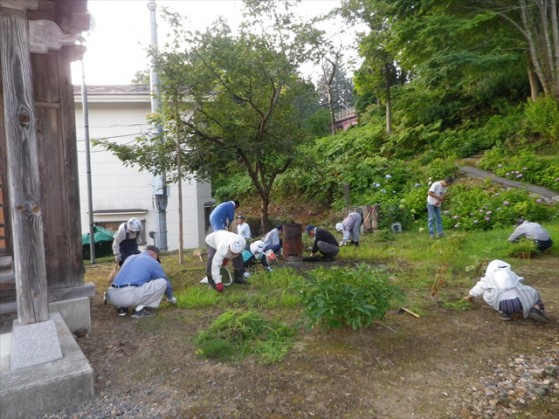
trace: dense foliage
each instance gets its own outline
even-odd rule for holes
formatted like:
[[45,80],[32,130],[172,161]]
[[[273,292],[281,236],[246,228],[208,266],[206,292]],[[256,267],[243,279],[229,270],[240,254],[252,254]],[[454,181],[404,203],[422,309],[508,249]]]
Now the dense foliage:
[[[457,176],[461,158],[486,154],[479,163],[480,167],[503,177],[559,190],[559,105],[555,81],[542,73],[537,74],[536,68],[547,60],[538,46],[527,68],[525,51],[538,39],[548,39],[553,26],[535,26],[542,19],[551,19],[555,1],[526,3],[510,0],[482,2],[457,0],[426,2],[371,0],[347,0],[340,11],[350,22],[365,22],[369,29],[359,40],[359,51],[364,61],[354,77],[360,125],[347,131],[316,139],[313,143],[300,146],[295,160],[289,170],[279,176],[274,188],[274,199],[292,199],[296,197],[341,211],[347,205],[344,189],[349,188],[351,205],[379,204],[381,208],[381,226],[386,227],[398,220],[405,229],[424,228],[426,215],[425,202],[429,184],[448,175]],[[484,229],[513,224],[520,215],[540,222],[557,217],[557,203],[548,202],[523,190],[508,189],[482,181],[459,179],[444,205],[446,228],[461,230]],[[551,55],[559,57],[559,47],[553,39],[549,45]],[[230,185],[229,190],[244,194],[242,183]]]
[[331,329],[349,327],[354,330],[370,326],[373,321],[383,318],[390,307],[391,301],[399,295],[398,288],[390,283],[386,274],[373,269],[362,263],[354,269],[333,268],[329,269],[321,268],[311,271],[303,281],[299,281],[295,286],[300,294],[304,310],[305,322],[309,327],[322,326]]

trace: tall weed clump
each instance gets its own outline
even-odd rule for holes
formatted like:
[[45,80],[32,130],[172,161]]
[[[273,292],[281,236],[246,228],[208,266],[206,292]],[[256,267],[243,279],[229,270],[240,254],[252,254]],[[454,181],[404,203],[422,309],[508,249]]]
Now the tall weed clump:
[[206,330],[199,332],[195,339],[195,343],[197,348],[196,353],[207,358],[221,360],[241,359],[249,354],[257,355],[263,363],[268,364],[279,361],[287,354],[291,347],[296,333],[294,329],[280,322],[266,319],[255,311],[242,311],[228,310],[217,318]]
[[310,272],[305,279],[294,284],[295,288],[299,292],[304,310],[304,324],[308,327],[322,326],[329,330],[333,329],[349,327],[354,330],[369,326],[377,319],[382,319],[390,307],[391,301],[401,295],[399,288],[389,282],[387,275],[364,264],[360,264],[355,269],[339,268],[326,269],[322,267]]

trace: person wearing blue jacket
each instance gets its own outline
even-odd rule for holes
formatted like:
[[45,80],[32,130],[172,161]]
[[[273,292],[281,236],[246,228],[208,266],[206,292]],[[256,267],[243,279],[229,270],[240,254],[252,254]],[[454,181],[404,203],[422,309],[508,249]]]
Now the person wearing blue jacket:
[[235,211],[240,205],[238,201],[234,200],[221,203],[214,208],[210,214],[209,219],[210,224],[213,231],[226,230],[230,224],[234,221],[234,215]]
[[156,314],[150,309],[158,308],[164,294],[168,301],[175,304],[177,299],[173,296],[173,288],[159,261],[159,249],[149,244],[141,254],[128,256],[106,293],[107,298],[110,303],[117,307],[118,316],[126,316],[128,312],[128,307],[135,307],[132,317],[137,318],[151,317]]

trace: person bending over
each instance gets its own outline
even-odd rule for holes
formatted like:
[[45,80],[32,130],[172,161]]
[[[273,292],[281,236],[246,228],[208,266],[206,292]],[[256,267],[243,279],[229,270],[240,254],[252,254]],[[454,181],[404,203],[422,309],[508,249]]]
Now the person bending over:
[[336,224],[336,231],[343,233],[343,237],[339,244],[340,247],[344,245],[349,242],[351,245],[359,246],[360,230],[362,223],[363,219],[360,213],[354,212],[350,212],[347,216],[342,222]]
[[503,320],[510,320],[513,313],[521,312],[525,318],[530,318],[537,321],[546,322],[550,320],[545,313],[544,305],[540,298],[539,294],[534,288],[522,284],[523,278],[519,276],[511,270],[511,266],[506,262],[499,260],[493,260],[488,265],[485,274],[469,292],[463,299],[472,302],[475,297],[482,297],[485,302],[499,312],[499,317]]
[[224,230],[220,230],[209,234],[206,238],[206,242],[208,251],[208,260],[206,270],[208,282],[212,288],[219,292],[223,291],[221,268],[227,264],[229,260],[232,260],[234,271],[234,276],[233,281],[238,284],[249,284],[244,280],[243,275],[244,270],[242,257],[240,257],[246,245],[246,240],[242,237],[235,233]]
[[140,253],[138,246],[141,239],[142,222],[136,218],[131,218],[126,222],[121,224],[114,236],[112,247],[116,262],[121,266],[130,255],[136,254]]
[[210,214],[209,219],[210,224],[213,231],[226,230],[233,221],[234,217],[235,210],[240,206],[239,202],[235,200],[221,203],[214,208]]
[[544,251],[552,246],[553,242],[547,230],[542,227],[539,223],[529,221],[522,218],[517,221],[517,227],[507,240],[512,243],[513,243],[519,240],[523,237],[534,242],[540,251]]

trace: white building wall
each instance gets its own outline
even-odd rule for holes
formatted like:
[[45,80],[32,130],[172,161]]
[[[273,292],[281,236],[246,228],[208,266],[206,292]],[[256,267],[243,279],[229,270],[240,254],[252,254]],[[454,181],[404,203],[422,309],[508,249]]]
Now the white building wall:
[[[148,245],[155,242],[148,236],[149,231],[158,231],[157,212],[153,199],[153,177],[151,173],[139,171],[135,166],[126,167],[116,156],[100,147],[90,146],[90,153],[94,222],[126,220],[133,216],[145,221],[146,240]],[[150,98],[146,96],[140,103],[137,97],[128,102],[123,99],[103,102],[99,96],[88,100],[89,132],[89,139],[107,139],[124,144],[130,144],[139,136],[149,131],[145,116],[151,112]],[[184,226],[183,237],[185,249],[204,246],[206,220],[204,214],[204,203],[211,201],[211,188],[208,182],[183,181],[183,220]],[[76,115],[82,233],[89,233],[89,223],[86,163],[85,135],[81,97],[76,96]],[[178,185],[169,185],[169,196],[167,210],[167,238],[168,250],[178,250],[179,239]],[[143,210],[137,213],[119,213],[111,210],[123,211],[132,209]],[[99,214],[98,211],[103,211],[108,214]]]

